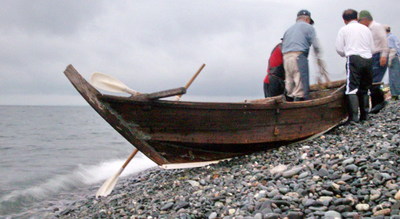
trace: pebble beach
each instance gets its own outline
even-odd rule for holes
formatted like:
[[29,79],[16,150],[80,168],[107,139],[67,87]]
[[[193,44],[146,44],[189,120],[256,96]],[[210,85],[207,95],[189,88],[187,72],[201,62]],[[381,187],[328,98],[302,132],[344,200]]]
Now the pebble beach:
[[337,127],[316,138],[299,143],[232,159],[204,167],[187,169],[168,170],[154,168],[133,176],[119,179],[115,188],[109,196],[96,199],[94,193],[61,208],[57,208],[49,217],[54,218],[205,218],[254,218],[258,219],[299,218],[400,218],[400,101],[389,101],[388,105],[379,114],[371,115],[368,121]]

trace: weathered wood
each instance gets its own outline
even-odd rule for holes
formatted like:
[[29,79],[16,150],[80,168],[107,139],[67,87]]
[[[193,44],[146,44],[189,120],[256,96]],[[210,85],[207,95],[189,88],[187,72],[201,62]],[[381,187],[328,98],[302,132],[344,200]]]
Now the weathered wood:
[[315,84],[310,86],[310,91],[316,91],[326,89],[330,89],[339,87],[345,83],[347,81],[345,80],[337,80],[339,81],[335,81],[319,84]]
[[148,94],[140,94],[135,96],[131,96],[130,99],[135,100],[153,100],[168,97],[179,95],[182,95],[186,93],[186,88],[182,87],[178,88],[172,89],[156,92]]
[[124,137],[133,145],[149,158],[150,156],[152,160],[157,163],[168,163],[168,161],[156,151],[144,140],[148,137],[143,133],[138,131],[132,123],[128,123],[125,121],[120,119],[118,115],[103,102],[101,100],[102,94],[98,91],[83,78],[72,65],[68,65],[64,73],[73,85],[87,102],[117,131]]
[[[311,92],[312,100],[299,102],[289,102],[283,101],[281,96],[254,101],[233,103],[185,102],[162,100],[142,100],[129,97],[121,97],[102,94],[92,87],[75,71],[71,74],[66,71],[67,76],[82,95],[97,112],[112,126],[131,143],[157,164],[184,163],[216,160],[238,156],[295,142],[325,131],[333,127],[347,117],[347,113],[344,99],[343,82],[333,82],[322,84],[318,89]],[[171,90],[162,95],[158,91],[157,98],[167,93],[174,94]]]
[[[192,77],[188,83],[183,87],[186,89],[190,88],[189,87],[199,74],[205,66],[205,64],[202,64],[202,65],[198,70]],[[178,95],[176,99],[176,100],[180,100],[180,99],[182,95]]]

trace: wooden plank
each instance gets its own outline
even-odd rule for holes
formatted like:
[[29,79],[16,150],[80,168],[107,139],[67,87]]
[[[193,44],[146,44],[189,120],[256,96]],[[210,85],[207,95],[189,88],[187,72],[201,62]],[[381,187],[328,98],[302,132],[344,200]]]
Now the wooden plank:
[[182,95],[186,93],[186,88],[182,87],[178,88],[177,88],[161,91],[148,94],[142,94],[135,96],[131,96],[130,99],[135,100],[153,100],[168,97],[179,95]]
[[340,81],[335,81],[319,84],[314,84],[310,86],[310,91],[315,91],[319,90],[328,89],[339,87],[344,84],[345,84],[346,80],[338,80]]

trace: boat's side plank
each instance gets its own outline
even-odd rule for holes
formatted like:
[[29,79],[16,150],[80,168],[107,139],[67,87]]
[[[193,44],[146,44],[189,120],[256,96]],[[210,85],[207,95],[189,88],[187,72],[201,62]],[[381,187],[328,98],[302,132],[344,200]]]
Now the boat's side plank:
[[[178,106],[174,104],[167,104],[155,102],[148,103],[116,102],[110,102],[110,107],[120,114],[122,119],[128,122],[134,122],[140,130],[148,134],[152,140],[194,143],[219,143],[224,144],[239,143],[248,143],[275,142],[289,140],[304,137],[298,135],[312,135],[321,131],[339,122],[345,117],[346,113],[343,109],[343,104],[340,98],[325,104],[315,105],[305,107],[291,108],[278,105],[266,109],[249,107],[245,104],[240,107],[234,109],[221,107],[217,108],[197,107],[186,105],[187,107]],[[307,124],[311,126],[306,128]]]

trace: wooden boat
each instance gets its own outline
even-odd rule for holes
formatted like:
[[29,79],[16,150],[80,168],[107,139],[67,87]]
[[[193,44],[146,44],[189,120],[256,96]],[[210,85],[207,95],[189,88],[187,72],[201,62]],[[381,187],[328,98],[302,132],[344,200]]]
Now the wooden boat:
[[286,102],[282,96],[256,100],[233,103],[207,102],[192,102],[165,100],[156,99],[160,97],[167,96],[171,93],[181,94],[185,92],[184,88],[144,95],[127,97],[102,94],[84,79],[73,66],[69,64],[64,73],[83,97],[109,124],[141,152],[159,165],[214,161],[239,156],[280,146],[299,141],[323,132],[337,125],[347,117],[344,94],[344,80],[311,86],[311,100],[299,102]]

